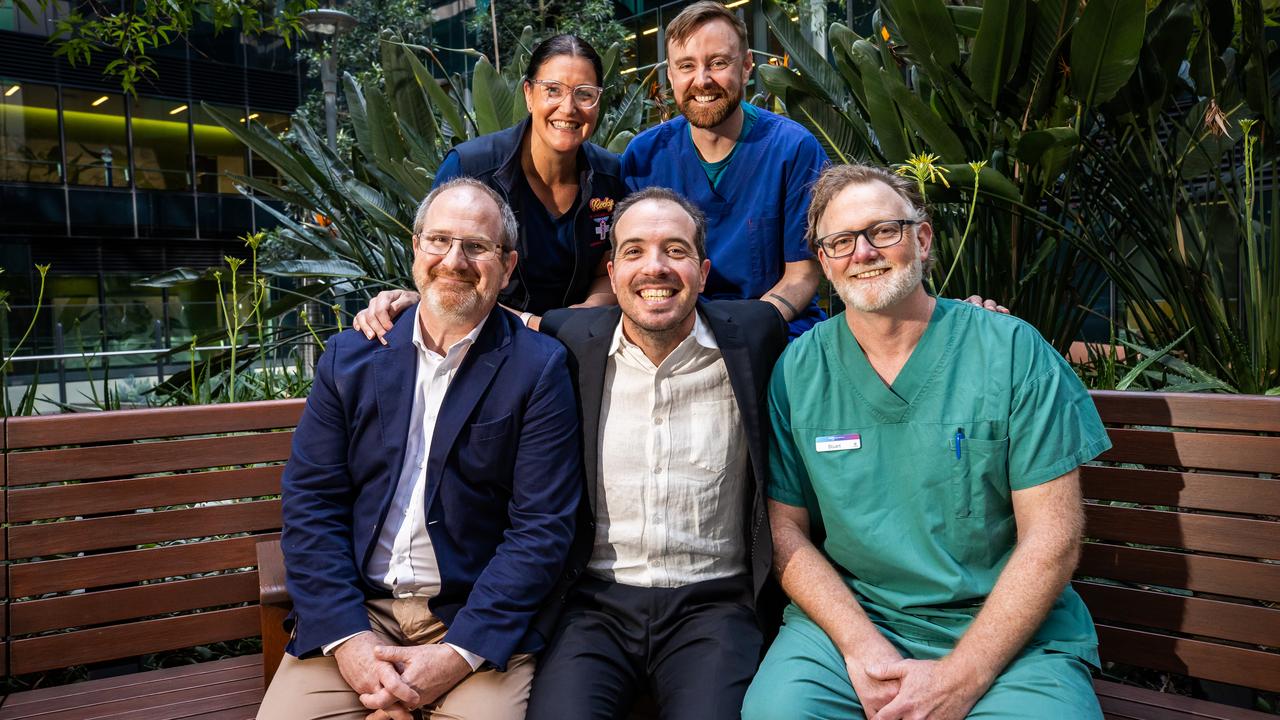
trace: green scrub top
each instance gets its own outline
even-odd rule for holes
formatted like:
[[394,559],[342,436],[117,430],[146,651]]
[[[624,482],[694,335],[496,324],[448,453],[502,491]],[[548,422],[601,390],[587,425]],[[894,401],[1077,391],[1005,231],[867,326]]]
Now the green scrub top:
[[[1032,487],[1063,475],[1111,446],[1091,399],[1066,361],[1026,322],[957,301],[938,299],[927,329],[891,387],[878,378],[841,314],[821,323],[787,347],[772,376],[769,397],[773,428],[769,497],[780,502],[808,508],[814,537],[881,631],[928,642],[954,644],[976,616],[1012,552],[1017,536],[1010,491]],[[1068,585],[1030,644],[1073,654],[1097,666],[1096,637],[1088,610]]]

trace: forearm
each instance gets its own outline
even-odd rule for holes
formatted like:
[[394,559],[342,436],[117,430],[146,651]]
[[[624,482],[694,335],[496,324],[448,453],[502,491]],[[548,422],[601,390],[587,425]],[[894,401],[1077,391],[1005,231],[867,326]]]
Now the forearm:
[[775,523],[774,538],[775,551],[774,558],[775,571],[784,591],[831,639],[846,658],[855,657],[870,648],[877,648],[887,642],[871,622],[854,595],[828,560],[810,540],[803,530],[787,523]]
[[761,299],[774,305],[788,323],[793,320],[808,307],[816,293],[820,272],[817,262],[814,259],[787,263],[784,273],[777,283],[764,294]]
[[945,661],[970,670],[975,681],[985,689],[1029,641],[1045,618],[1068,581],[1078,561],[1080,543],[1078,537],[1055,537],[1047,535],[1020,540],[978,616]]
[[617,305],[617,298],[612,288],[607,272],[596,277],[589,289],[585,299],[573,307],[589,307],[611,305]]

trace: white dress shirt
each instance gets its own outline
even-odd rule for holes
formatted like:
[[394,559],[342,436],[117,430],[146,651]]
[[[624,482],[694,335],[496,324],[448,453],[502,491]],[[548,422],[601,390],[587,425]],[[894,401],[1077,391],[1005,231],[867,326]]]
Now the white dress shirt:
[[747,453],[743,426],[722,355],[709,328],[698,315],[693,330],[658,367],[624,333],[618,324],[607,361],[600,422],[595,544],[587,570],[595,576],[627,585],[649,587],[674,587],[747,573],[744,515],[747,487]]
[[[439,593],[441,581],[438,562],[426,525],[425,507],[426,491],[426,468],[437,417],[448,389],[467,353],[485,325],[486,316],[472,331],[449,347],[443,356],[427,347],[423,339],[421,323],[415,316],[412,342],[419,352],[403,464],[385,522],[365,571],[371,583],[389,590],[394,597],[433,597]],[[455,645],[446,643],[458,651],[475,670],[485,659]],[[352,635],[323,647],[326,655]]]

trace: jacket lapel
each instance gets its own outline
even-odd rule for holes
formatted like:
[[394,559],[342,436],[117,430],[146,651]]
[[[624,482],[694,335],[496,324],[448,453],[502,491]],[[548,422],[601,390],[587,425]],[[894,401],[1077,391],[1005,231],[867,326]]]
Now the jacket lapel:
[[596,507],[599,464],[600,413],[603,399],[604,383],[609,347],[621,316],[620,309],[616,308],[603,313],[590,325],[587,336],[577,351],[579,390],[582,404],[583,444],[584,467],[587,484],[588,499],[594,516]]
[[428,495],[426,508],[431,508],[439,486],[439,480],[447,458],[459,434],[510,352],[511,329],[508,324],[510,314],[504,309],[495,305],[475,342],[468,352],[445,394],[436,422],[428,455],[427,474]]
[[408,431],[417,371],[417,350],[412,341],[418,308],[417,304],[403,314],[401,318],[386,335],[387,344],[375,351],[374,371],[378,417],[381,439],[387,454],[389,468],[399,469],[403,465],[406,439]]

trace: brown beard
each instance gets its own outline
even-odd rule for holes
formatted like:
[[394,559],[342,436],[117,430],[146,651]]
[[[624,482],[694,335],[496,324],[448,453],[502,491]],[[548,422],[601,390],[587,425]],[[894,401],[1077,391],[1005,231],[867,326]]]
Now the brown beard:
[[717,87],[721,97],[708,106],[699,105],[693,98],[698,93],[690,91],[679,105],[681,112],[691,125],[700,128],[709,128],[717,126],[724,122],[737,107],[737,101],[731,98],[721,89]]

